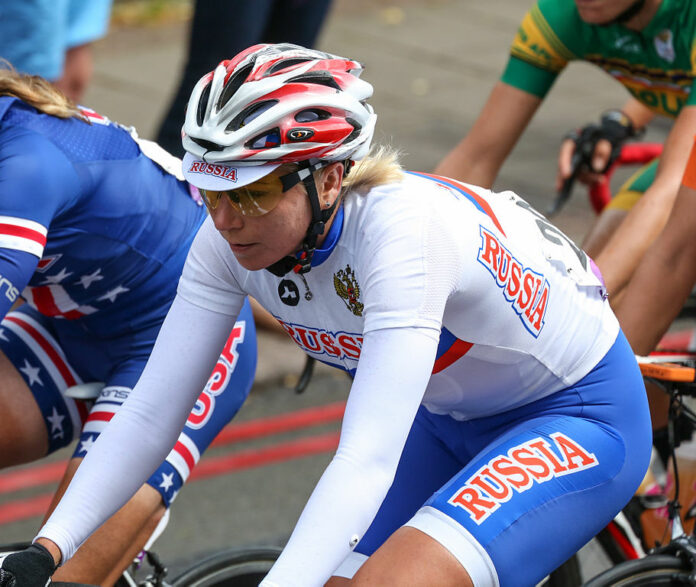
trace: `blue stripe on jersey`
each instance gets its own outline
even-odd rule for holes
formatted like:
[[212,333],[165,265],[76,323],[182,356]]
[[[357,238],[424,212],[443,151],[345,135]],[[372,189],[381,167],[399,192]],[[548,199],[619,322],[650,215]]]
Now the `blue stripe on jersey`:
[[474,192],[467,191],[459,182],[444,177],[431,175],[418,172],[406,172],[415,176],[441,184],[465,197],[470,202],[481,212],[492,220],[494,224],[504,236],[506,234],[490,206],[486,200]]
[[310,266],[314,267],[318,266],[328,258],[335,247],[341,236],[344,218],[344,210],[342,205],[340,205],[337,211],[323,244],[323,248],[316,249]]
[[408,171],[409,174],[431,181],[442,184],[462,195],[468,200],[482,213],[488,215],[486,211],[474,197],[474,196],[460,187],[445,178],[441,177],[436,178],[419,172]]
[[436,359],[438,359],[446,353],[458,338],[443,326],[441,329],[441,332],[438,346],[437,348]]

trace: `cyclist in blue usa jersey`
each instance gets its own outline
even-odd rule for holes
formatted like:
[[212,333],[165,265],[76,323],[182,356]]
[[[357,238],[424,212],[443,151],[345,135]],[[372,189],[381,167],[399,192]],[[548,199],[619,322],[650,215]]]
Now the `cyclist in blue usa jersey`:
[[[513,192],[498,193],[441,177],[402,171],[394,154],[384,149],[367,154],[377,118],[368,102],[373,87],[359,78],[363,67],[356,61],[288,44],[252,46],[201,79],[191,95],[184,126],[184,174],[200,191],[210,211],[193,244],[173,303],[143,373],[127,404],[96,442],[57,508],[39,533],[33,549],[7,558],[0,572],[23,579],[28,587],[43,585],[57,562],[69,560],[86,537],[131,495],[136,484],[166,454],[247,294],[259,301],[310,356],[354,375],[336,454],[318,482],[280,558],[262,582],[262,587],[339,585],[486,586],[533,586],[588,541],[625,505],[643,478],[650,456],[650,421],[644,386],[633,355],[607,302],[605,288],[593,262],[565,236]],[[145,429],[157,431],[137,455],[128,450]],[[163,408],[155,416],[147,407],[159,399]]]
[[[190,245],[206,214],[194,189],[170,171],[180,174],[180,162],[150,142],[138,140],[134,132],[111,122],[90,109],[77,108],[42,78],[22,75],[4,67],[0,72],[0,315],[0,464],[1,468],[32,461],[78,440],[74,453],[51,508],[55,506],[85,455],[129,394],[140,375],[171,302]],[[250,390],[256,362],[255,329],[247,305],[218,348],[219,361],[211,363],[212,378],[201,384],[199,401],[192,397],[188,415],[177,424],[180,434],[168,447],[168,454],[151,467],[149,479],[134,479],[131,503],[56,574],[64,580],[111,585],[149,536],[213,437],[237,410]],[[64,395],[66,388],[82,382],[102,381],[105,386],[94,403],[78,401]],[[144,430],[137,443],[146,443],[153,431]],[[153,401],[149,408],[155,415],[161,408]],[[137,454],[140,447],[123,447]],[[99,492],[89,499],[100,501]]]

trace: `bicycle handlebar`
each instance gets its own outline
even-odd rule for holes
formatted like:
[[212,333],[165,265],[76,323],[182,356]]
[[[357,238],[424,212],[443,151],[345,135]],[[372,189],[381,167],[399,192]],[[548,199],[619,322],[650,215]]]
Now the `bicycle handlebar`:
[[[650,162],[661,154],[664,146],[660,143],[654,143],[642,142],[623,145],[617,158],[604,174],[605,180],[590,186],[588,196],[594,210],[598,215],[611,200],[610,179],[617,168],[626,165],[641,165]],[[587,154],[579,153],[576,149],[571,160],[571,174],[563,183],[551,205],[547,210],[547,215],[551,216],[560,211],[569,199],[576,180],[584,166],[589,169]]]
[[663,381],[690,383],[694,383],[696,376],[696,369],[670,362],[662,363],[651,362],[647,363],[639,362],[639,368],[644,377],[649,377]]

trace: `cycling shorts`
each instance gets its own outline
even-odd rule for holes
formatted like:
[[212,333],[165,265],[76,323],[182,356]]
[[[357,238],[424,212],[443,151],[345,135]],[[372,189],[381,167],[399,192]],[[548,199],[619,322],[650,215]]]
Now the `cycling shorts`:
[[[26,304],[7,315],[0,326],[0,349],[9,359],[27,383],[43,415],[49,440],[49,454],[79,438],[73,457],[83,457],[134,387],[146,363],[162,322],[128,335],[106,339],[78,334],[80,330],[64,321],[58,322],[42,315]],[[255,372],[257,355],[255,328],[250,306],[247,300],[208,382],[201,394],[174,448],[147,482],[162,495],[163,502],[168,506],[209,444],[240,408],[251,388]],[[92,381],[104,382],[105,386],[95,401],[86,402],[65,397],[64,391],[72,385]]]
[[490,417],[464,421],[419,410],[404,449],[393,484],[366,534],[335,574],[351,578],[363,562],[398,528],[406,524],[425,532],[448,549],[468,571],[475,585],[533,586],[595,536],[631,498],[647,470],[651,452],[651,425],[644,385],[633,354],[622,332],[601,363],[575,385],[525,406]]
[[621,187],[617,193],[607,205],[606,209],[622,210],[627,212],[630,211],[654,181],[659,161],[659,158],[655,158],[650,162],[642,166],[633,174],[629,178]]

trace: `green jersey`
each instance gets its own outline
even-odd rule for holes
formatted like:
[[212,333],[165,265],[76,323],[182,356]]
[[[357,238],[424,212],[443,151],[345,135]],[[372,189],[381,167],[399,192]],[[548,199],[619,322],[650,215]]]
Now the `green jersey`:
[[643,31],[632,31],[619,24],[601,26],[588,24],[582,21],[573,0],[538,0],[537,4],[524,17],[512,45],[510,59],[502,77],[504,82],[540,97],[545,96],[556,77],[571,60],[583,60],[596,64],[625,86],[634,97],[656,113],[675,118],[683,106],[696,104],[696,92],[692,91],[696,69],[696,3],[689,0],[663,0],[655,16]]

